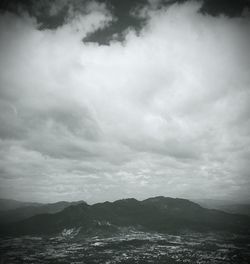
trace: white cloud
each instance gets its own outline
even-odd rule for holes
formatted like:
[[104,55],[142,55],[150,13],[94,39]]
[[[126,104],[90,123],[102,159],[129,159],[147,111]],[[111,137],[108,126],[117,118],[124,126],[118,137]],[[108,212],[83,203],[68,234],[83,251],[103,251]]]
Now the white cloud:
[[1,122],[5,125],[0,128],[3,148],[1,152],[1,193],[24,199],[50,200],[69,199],[85,199],[92,201],[130,196],[141,198],[153,195],[180,196],[189,197],[193,195],[237,199],[248,199],[249,183],[245,156],[249,155],[249,111],[250,57],[248,49],[250,43],[249,20],[245,18],[210,17],[196,13],[199,7],[196,3],[176,5],[166,9],[148,11],[149,20],[139,36],[130,29],[123,44],[115,41],[108,46],[81,42],[83,37],[89,32],[105,25],[112,19],[103,6],[90,8],[90,13],[78,17],[56,30],[37,30],[35,21],[27,17],[19,18],[6,14],[0,17],[0,46]]

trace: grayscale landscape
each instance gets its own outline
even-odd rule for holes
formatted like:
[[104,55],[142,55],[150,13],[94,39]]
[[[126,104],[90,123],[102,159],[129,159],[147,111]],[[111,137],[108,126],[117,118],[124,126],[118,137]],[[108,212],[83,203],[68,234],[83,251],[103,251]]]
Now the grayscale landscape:
[[141,263],[166,264],[250,264],[250,28],[250,0],[0,0],[0,264],[35,264],[39,263],[100,264]]
[[[135,199],[125,199],[112,202],[107,202],[90,205],[84,202],[73,203],[64,209],[56,213],[37,214],[32,217],[14,222],[11,218],[2,225],[0,230],[2,238],[0,244],[0,249],[3,263],[212,263],[247,263],[250,259],[250,216],[244,215],[229,214],[222,211],[211,209],[206,209],[197,204],[185,199],[175,199],[161,196],[139,201]],[[45,208],[46,204],[37,207]],[[51,203],[48,208],[54,207]]]

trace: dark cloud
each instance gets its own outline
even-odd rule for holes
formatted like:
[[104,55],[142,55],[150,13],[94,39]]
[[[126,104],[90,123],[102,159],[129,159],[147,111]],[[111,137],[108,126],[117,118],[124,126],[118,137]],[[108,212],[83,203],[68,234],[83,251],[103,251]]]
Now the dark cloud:
[[[107,26],[90,33],[82,39],[85,42],[95,42],[104,45],[109,45],[110,41],[124,41],[125,37],[125,32],[132,29],[139,33],[146,23],[146,17],[139,16],[137,11],[149,8],[159,9],[168,7],[175,4],[182,4],[191,1],[189,0],[128,0],[124,1],[110,0],[96,0],[95,2],[106,6],[113,18],[112,22]],[[62,26],[75,16],[81,14],[85,14],[89,12],[88,5],[93,1],[89,0],[82,1],[78,0],[64,0],[60,1],[56,0],[52,1],[48,0],[43,1],[31,0],[26,1],[20,0],[1,1],[0,10],[12,12],[21,15],[26,11],[32,17],[36,18],[38,24],[38,28],[42,30],[49,29],[55,29]],[[232,1],[222,0],[217,1],[211,0],[196,0],[201,3],[200,13],[215,16],[223,14],[232,17],[237,17],[242,16],[243,12],[248,8],[250,8],[250,2],[247,0],[230,0]]]
[[39,29],[43,30],[44,29],[56,29],[64,24],[70,19],[72,15],[76,15],[77,12],[86,13],[88,8],[86,8],[87,4],[92,1],[75,1],[64,0],[60,1],[56,0],[52,1],[48,0],[41,1],[29,0],[12,0],[8,1],[3,0],[5,1],[1,1],[0,9],[4,12],[5,11],[11,12],[18,15],[22,16],[25,11],[32,17],[36,18]]
[[207,14],[215,16],[217,16],[221,14],[227,15],[231,17],[234,17],[241,16],[245,8],[250,8],[250,2],[247,0],[235,0],[231,1],[223,0],[216,1],[212,0],[204,0],[201,8],[201,12]]

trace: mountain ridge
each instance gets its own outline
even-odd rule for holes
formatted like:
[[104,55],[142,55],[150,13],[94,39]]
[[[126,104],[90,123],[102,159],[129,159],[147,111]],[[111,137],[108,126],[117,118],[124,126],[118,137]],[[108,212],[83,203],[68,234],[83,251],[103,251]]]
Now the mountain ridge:
[[52,214],[44,214],[36,215],[18,222],[14,224],[2,225],[0,232],[6,235],[46,235],[57,234],[66,229],[80,229],[83,234],[94,232],[98,230],[106,231],[112,229],[112,231],[117,230],[122,227],[130,227],[141,228],[145,230],[167,233],[175,233],[185,230],[189,230],[201,232],[222,231],[237,233],[242,232],[249,232],[249,222],[250,218],[246,216],[231,214],[217,210],[203,208],[200,205],[185,199],[159,196],[139,201],[133,198],[126,199],[122,199],[112,202],[106,202],[89,205],[85,202],[71,205],[59,212]]
[[208,199],[191,199],[192,201],[201,205],[202,207],[210,209],[215,209],[233,214],[237,214],[246,215],[250,216],[250,203],[249,201],[241,202],[237,202],[224,200]]
[[56,213],[61,211],[67,207],[74,204],[84,203],[84,201],[77,201],[73,202],[61,201],[53,203],[44,204],[40,203],[24,202],[17,203],[17,205],[15,205],[15,200],[7,200],[11,204],[12,201],[13,201],[13,209],[9,209],[9,211],[6,207],[5,210],[0,210],[0,223],[8,223],[13,222],[20,221],[25,219],[39,214],[48,213]]
[[11,210],[27,206],[38,206],[43,205],[43,203],[33,202],[26,202],[20,201],[13,199],[0,198],[0,211],[4,211]]

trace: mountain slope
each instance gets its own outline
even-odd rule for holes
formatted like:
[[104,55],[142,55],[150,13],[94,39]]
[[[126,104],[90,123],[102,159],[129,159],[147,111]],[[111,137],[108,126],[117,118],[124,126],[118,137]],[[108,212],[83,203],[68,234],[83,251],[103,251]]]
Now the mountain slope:
[[162,197],[156,197],[141,201],[134,199],[126,199],[113,202],[107,202],[90,205],[83,203],[76,205],[69,206],[59,213],[53,214],[44,214],[35,216],[17,223],[8,225],[2,228],[2,233],[18,235],[25,234],[56,234],[60,232],[64,229],[75,228],[81,228],[82,232],[89,232],[94,229],[102,227],[133,227],[153,231],[175,233],[181,231],[190,230],[202,232],[211,231],[248,232],[249,232],[249,217],[230,214],[216,210],[212,210],[203,208],[197,204],[184,199],[177,199]]
[[210,209],[215,209],[224,211],[230,213],[237,214],[241,214],[250,216],[250,204],[248,203],[236,203],[232,201],[219,200],[211,199],[194,199],[193,201],[196,203],[200,204],[202,207]]
[[60,202],[48,204],[38,204],[32,205],[34,204],[29,205],[29,203],[20,204],[21,207],[16,208],[11,210],[0,211],[0,223],[7,223],[19,221],[39,214],[43,214],[50,213],[48,214],[60,212],[61,211],[67,207],[71,205],[80,204],[78,203],[83,203],[83,201],[73,202],[68,202],[62,201]]
[[44,205],[40,203],[30,202],[23,202],[10,199],[0,199],[0,211],[14,210],[15,209],[24,207],[28,206],[32,206],[34,207]]

